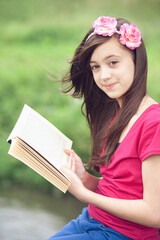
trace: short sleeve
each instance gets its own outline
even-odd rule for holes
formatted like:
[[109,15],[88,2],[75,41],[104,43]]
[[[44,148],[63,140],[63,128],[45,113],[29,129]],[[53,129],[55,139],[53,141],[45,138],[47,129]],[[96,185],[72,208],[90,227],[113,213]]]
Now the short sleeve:
[[160,122],[155,122],[143,127],[139,141],[138,150],[139,157],[141,161],[143,161],[148,157],[152,155],[160,154]]

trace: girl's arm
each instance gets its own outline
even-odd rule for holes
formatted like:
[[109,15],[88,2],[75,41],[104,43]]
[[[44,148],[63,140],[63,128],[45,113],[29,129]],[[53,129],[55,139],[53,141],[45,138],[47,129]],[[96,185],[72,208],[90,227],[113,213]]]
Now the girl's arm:
[[89,190],[83,185],[82,181],[78,178],[74,172],[74,169],[69,169],[65,167],[62,169],[65,173],[71,180],[71,185],[69,190],[75,197],[84,202],[92,204],[107,211],[108,212],[126,220],[150,227],[160,228],[160,155],[152,155],[145,160],[142,164],[142,172],[144,192],[143,193],[143,199],[133,200],[128,200],[111,198],[100,195],[93,192]]
[[68,169],[72,169],[73,172],[79,177],[83,184],[86,188],[92,191],[96,191],[99,180],[99,178],[94,176],[90,174],[85,170],[84,165],[80,157],[72,150],[64,149],[64,152],[69,156],[68,161],[67,167]]

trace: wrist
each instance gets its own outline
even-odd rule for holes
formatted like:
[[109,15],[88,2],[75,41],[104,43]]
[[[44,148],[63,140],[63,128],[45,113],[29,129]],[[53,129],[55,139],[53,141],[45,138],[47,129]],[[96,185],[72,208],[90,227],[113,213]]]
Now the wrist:
[[91,191],[88,189],[83,185],[84,186],[80,189],[79,190],[77,193],[76,198],[82,202],[89,204],[87,203],[89,203],[88,199],[89,201],[89,197],[87,196],[89,196]]

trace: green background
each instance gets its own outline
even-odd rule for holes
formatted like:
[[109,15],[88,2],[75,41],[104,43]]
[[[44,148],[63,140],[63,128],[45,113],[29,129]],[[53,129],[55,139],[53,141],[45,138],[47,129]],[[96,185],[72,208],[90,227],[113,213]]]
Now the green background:
[[0,0],[0,185],[6,188],[15,185],[39,189],[50,192],[56,192],[56,189],[49,183],[37,174],[23,164],[7,154],[9,147],[6,140],[16,121],[21,111],[24,104],[28,104],[51,122],[73,140],[73,148],[86,163],[88,159],[90,151],[90,138],[88,126],[81,112],[80,108],[82,101],[77,99],[73,99],[59,92],[60,84],[49,80],[49,75],[53,74],[56,79],[60,79],[62,75],[66,72],[69,66],[68,62],[72,57],[76,47],[80,42],[84,35],[90,28],[93,21],[100,16],[122,17],[127,19],[138,26],[141,31],[147,49],[149,65],[148,80],[148,91],[151,96],[160,101],[159,73],[160,59],[160,14],[160,0],[154,0],[81,0]]

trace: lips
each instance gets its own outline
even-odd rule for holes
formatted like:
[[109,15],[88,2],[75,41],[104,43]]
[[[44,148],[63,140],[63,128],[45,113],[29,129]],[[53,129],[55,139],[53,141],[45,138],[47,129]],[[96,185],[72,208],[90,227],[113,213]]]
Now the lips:
[[106,89],[111,89],[118,83],[110,83],[112,84],[108,84],[104,86]]

